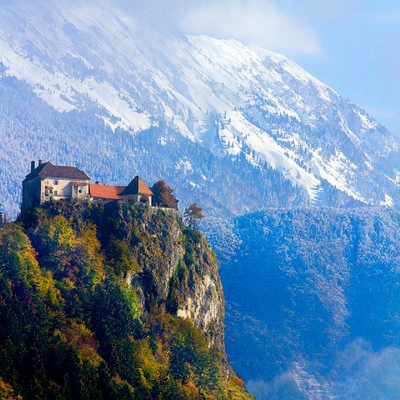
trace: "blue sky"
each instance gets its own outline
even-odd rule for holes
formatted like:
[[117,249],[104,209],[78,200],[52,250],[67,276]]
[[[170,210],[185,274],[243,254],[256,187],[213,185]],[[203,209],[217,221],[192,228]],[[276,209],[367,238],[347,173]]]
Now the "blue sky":
[[294,60],[315,76],[366,110],[393,133],[400,136],[400,0],[184,0],[137,0],[133,2],[126,0],[113,0],[127,11],[133,11],[135,15],[156,22],[158,27],[179,29],[186,33],[203,33],[222,38],[235,38],[247,44],[255,44],[270,50],[279,52]]
[[311,1],[281,0],[279,4],[279,9],[288,16],[302,22],[306,26],[311,29],[320,46],[320,53],[312,55],[299,52],[292,52],[290,56],[323,81],[364,108],[373,116],[395,134],[400,135],[400,2],[391,0],[337,1]]
[[202,33],[224,38],[235,38],[247,44],[257,44],[267,49],[279,52],[294,60],[318,78],[365,109],[392,132],[400,136],[400,39],[400,2],[393,0],[187,0],[137,0],[133,6],[126,0],[119,0],[122,7],[134,9],[136,15],[140,14],[152,20],[156,19],[159,27],[163,25],[178,27],[186,33]]

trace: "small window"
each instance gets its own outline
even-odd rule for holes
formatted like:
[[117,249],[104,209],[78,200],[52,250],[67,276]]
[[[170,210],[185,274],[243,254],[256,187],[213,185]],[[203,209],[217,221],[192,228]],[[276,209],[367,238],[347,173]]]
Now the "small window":
[[58,195],[58,191],[54,191],[54,195]]
[[80,189],[77,191],[81,194],[82,193],[82,189]]
[[58,180],[55,180],[54,183],[54,185],[58,185]]

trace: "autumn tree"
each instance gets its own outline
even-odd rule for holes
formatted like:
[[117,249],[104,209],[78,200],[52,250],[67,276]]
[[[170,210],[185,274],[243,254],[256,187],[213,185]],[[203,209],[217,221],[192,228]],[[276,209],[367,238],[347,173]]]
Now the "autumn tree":
[[202,208],[197,205],[197,203],[193,203],[186,208],[184,213],[184,217],[185,221],[190,228],[196,229],[197,227],[198,220],[204,219],[204,215],[202,213]]
[[152,190],[154,195],[153,198],[153,203],[158,206],[170,208],[177,208],[178,201],[173,194],[174,189],[167,185],[164,180],[160,180],[153,185]]

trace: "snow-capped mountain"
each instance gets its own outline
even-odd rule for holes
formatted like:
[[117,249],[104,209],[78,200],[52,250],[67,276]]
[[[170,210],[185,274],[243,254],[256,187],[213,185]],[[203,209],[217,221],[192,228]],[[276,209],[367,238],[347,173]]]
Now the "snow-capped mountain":
[[[145,157],[163,153],[158,165],[164,175],[182,192],[190,190],[202,199],[208,208],[235,214],[260,209],[271,205],[314,204],[342,205],[352,201],[367,204],[397,205],[400,201],[397,187],[400,174],[399,141],[363,111],[283,56],[257,48],[251,48],[233,40],[219,40],[204,36],[184,36],[175,32],[161,32],[141,19],[125,13],[117,7],[92,1],[8,1],[0,10],[0,51],[2,100],[0,133],[5,137],[0,172],[7,177],[9,164],[14,164],[13,176],[3,194],[3,202],[14,210],[18,196],[6,197],[11,188],[17,189],[30,159],[37,157],[75,163],[109,181],[120,180],[128,172],[96,171],[95,158],[124,159],[129,166],[129,158],[134,156],[133,166],[144,168],[143,175],[156,179],[160,174],[146,169]],[[244,181],[243,199],[225,200],[238,185],[237,180]],[[152,143],[137,142],[142,132],[152,132]],[[224,178],[209,164],[225,162]],[[184,149],[189,145],[201,153],[200,159]],[[222,200],[219,187],[223,182],[228,189]],[[143,141],[150,140],[145,133]],[[93,140],[93,149],[87,144]]]

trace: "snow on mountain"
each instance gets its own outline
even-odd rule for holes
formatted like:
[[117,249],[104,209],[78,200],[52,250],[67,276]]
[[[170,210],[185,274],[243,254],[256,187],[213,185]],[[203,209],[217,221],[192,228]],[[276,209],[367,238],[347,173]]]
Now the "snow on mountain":
[[[262,49],[247,47],[234,40],[219,40],[205,36],[188,36],[160,31],[134,16],[126,14],[116,7],[91,1],[49,2],[35,0],[31,2],[19,1],[6,4],[0,8],[0,61],[4,67],[3,77],[13,77],[28,84],[36,95],[60,113],[82,112],[95,108],[97,117],[114,130],[124,130],[133,134],[163,125],[208,149],[217,157],[231,156],[245,159],[252,166],[262,169],[266,166],[277,171],[297,189],[305,192],[310,204],[330,204],[327,199],[333,190],[338,190],[348,197],[366,204],[399,204],[400,200],[397,190],[400,165],[398,154],[400,142],[363,111],[283,56]],[[259,204],[260,209],[269,204]]]

